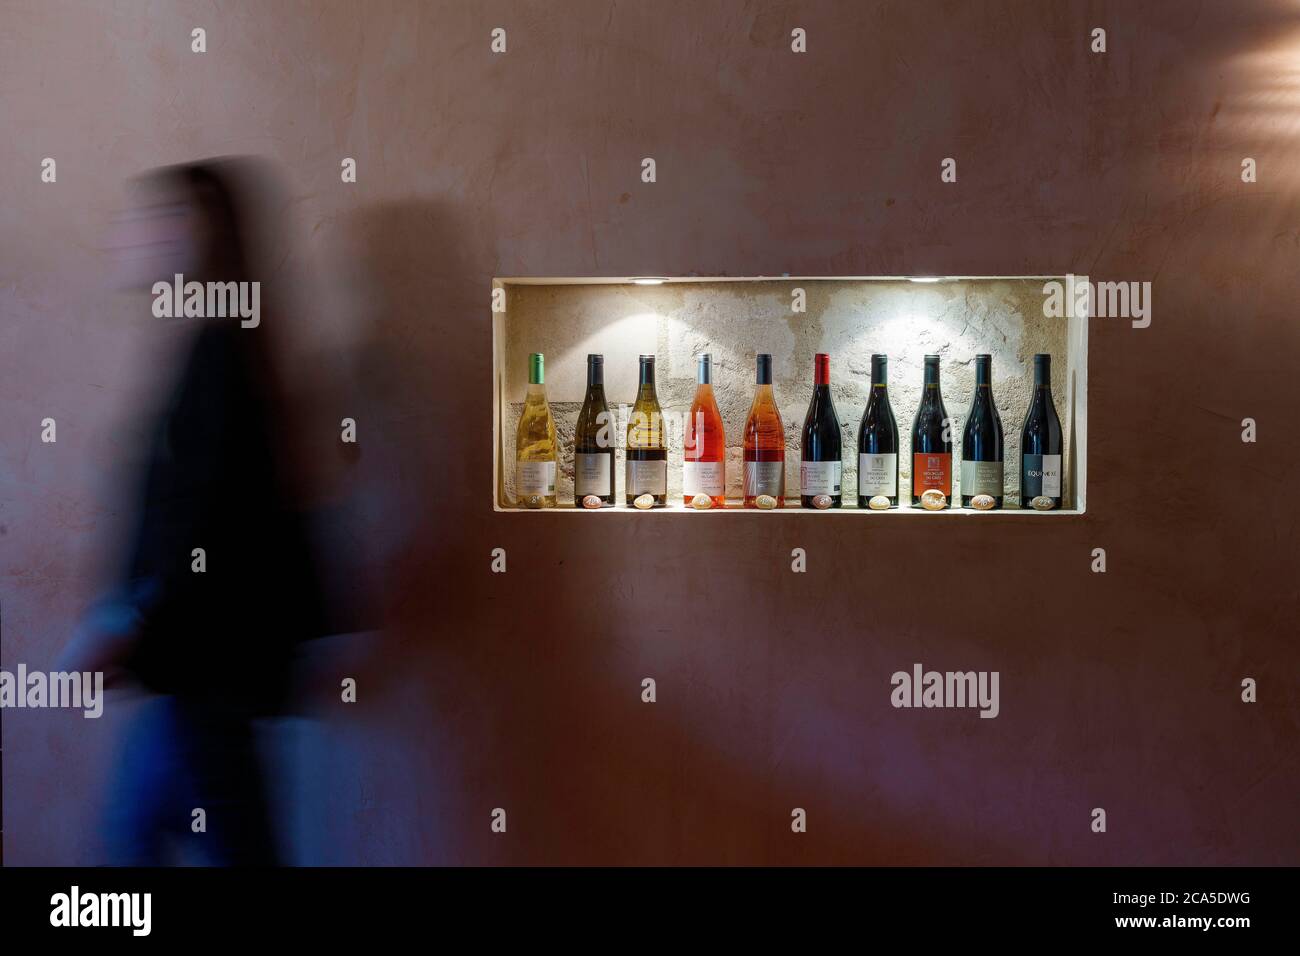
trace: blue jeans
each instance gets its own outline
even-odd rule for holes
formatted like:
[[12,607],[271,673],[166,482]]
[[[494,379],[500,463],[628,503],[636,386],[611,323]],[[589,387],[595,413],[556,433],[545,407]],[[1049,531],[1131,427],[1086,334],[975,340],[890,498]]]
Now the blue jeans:
[[[272,835],[263,769],[257,751],[253,719],[224,712],[209,703],[167,695],[147,702],[128,728],[110,792],[106,820],[109,864],[125,866],[156,866],[190,862],[218,866],[276,865],[278,859]],[[205,811],[206,832],[193,832],[196,808]]]

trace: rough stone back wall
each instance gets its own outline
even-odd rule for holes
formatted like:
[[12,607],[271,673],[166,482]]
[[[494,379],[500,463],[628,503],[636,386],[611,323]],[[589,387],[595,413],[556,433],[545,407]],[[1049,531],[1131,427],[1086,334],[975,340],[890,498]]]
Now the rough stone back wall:
[[[557,490],[561,505],[572,500],[574,430],[585,391],[586,356],[590,351],[604,354],[606,395],[614,412],[635,400],[639,354],[656,354],[657,395],[669,421],[669,489],[672,499],[681,495],[682,417],[688,412],[696,387],[696,356],[708,351],[714,358],[714,389],[726,428],[728,497],[741,496],[743,430],[755,389],[755,354],[770,351],[774,362],[774,386],[785,424],[787,488],[797,506],[801,429],[812,394],[814,354],[830,353],[832,391],[843,434],[844,490],[846,504],[856,497],[857,432],[870,390],[871,354],[888,354],[890,396],[900,432],[900,495],[911,489],[910,429],[921,397],[924,354],[941,355],[944,404],[952,419],[956,459],[960,461],[960,437],[973,392],[975,354],[992,353],[995,398],[1004,429],[1007,507],[1019,505],[1019,433],[1032,391],[1034,353],[1053,355],[1053,394],[1069,447],[1071,436],[1067,401],[1067,323],[1043,316],[1043,281],[1027,279],[967,279],[940,282],[804,280],[664,284],[660,286],[619,285],[509,285],[505,323],[502,465],[506,505],[514,501],[515,433],[527,382],[527,354],[545,353],[547,388],[561,446]],[[807,292],[807,312],[791,311],[791,290],[797,286]],[[623,452],[619,447],[616,488],[621,496]],[[1073,490],[1067,477],[1066,502],[1073,501]]]

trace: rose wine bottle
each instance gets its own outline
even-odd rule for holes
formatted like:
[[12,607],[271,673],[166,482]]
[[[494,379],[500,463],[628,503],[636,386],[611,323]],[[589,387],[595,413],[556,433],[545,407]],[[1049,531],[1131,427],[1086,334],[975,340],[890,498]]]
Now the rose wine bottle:
[[627,428],[625,491],[627,504],[632,507],[642,498],[641,507],[664,507],[667,503],[667,454],[662,413],[655,389],[655,356],[642,354],[640,361],[638,393]]
[[603,386],[603,355],[590,353],[587,358],[587,389],[575,431],[574,492],[575,506],[596,508],[614,505],[615,444],[610,413]]
[[529,362],[529,383],[516,435],[516,470],[515,493],[519,506],[527,508],[556,507],[556,429],[547,400],[544,382],[544,361],[542,353],[532,353]]
[[1062,504],[1062,464],[1063,444],[1060,420],[1055,408],[1051,391],[1050,354],[1035,354],[1034,359],[1034,394],[1022,428],[1021,441],[1021,507],[1044,511],[1060,508]]
[[952,492],[952,447],[950,425],[940,391],[939,355],[926,355],[924,361],[924,390],[912,430],[912,504],[931,510],[943,510],[949,506]]
[[980,510],[993,510],[1002,508],[1004,493],[1004,455],[1002,426],[991,388],[991,355],[980,354],[976,356],[976,382],[972,405],[964,426],[960,480],[962,505]]
[[860,425],[858,436],[859,459],[858,468],[858,507],[876,510],[886,510],[898,506],[898,455],[899,441],[898,428],[891,406],[887,389],[887,356],[875,353],[872,357],[871,393]]
[[829,381],[829,355],[819,352],[815,357],[815,377],[813,394],[803,426],[801,440],[800,491],[801,507],[818,509],[839,508],[842,503],[842,439],[839,420],[832,399]]
[[772,385],[772,356],[766,353],[757,355],[756,393],[746,423],[744,438],[744,490],[743,507],[748,508],[779,508],[784,506],[785,474],[785,443],[784,432]]
[[708,507],[725,508],[725,471],[726,443],[723,423],[712,388],[712,363],[710,354],[703,354],[698,359],[697,388],[684,429],[683,497],[686,505],[694,505],[696,497],[702,495],[709,499]]

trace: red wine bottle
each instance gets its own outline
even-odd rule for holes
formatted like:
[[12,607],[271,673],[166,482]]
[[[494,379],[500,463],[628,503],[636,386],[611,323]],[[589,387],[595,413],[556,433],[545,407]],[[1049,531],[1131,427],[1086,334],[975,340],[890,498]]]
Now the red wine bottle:
[[939,355],[926,355],[924,359],[924,390],[912,430],[912,504],[931,510],[943,510],[949,507],[952,490],[952,447],[950,426],[940,389]]
[[1061,507],[1063,498],[1062,484],[1063,442],[1061,424],[1053,402],[1051,387],[1050,354],[1037,354],[1034,358],[1034,394],[1022,428],[1021,441],[1021,507],[1039,510],[1053,510]]
[[822,510],[842,507],[842,456],[840,423],[832,400],[829,379],[829,355],[819,352],[815,357],[815,374],[813,395],[806,415],[801,437],[800,495],[802,507]]
[[898,506],[898,462],[899,436],[887,389],[887,356],[875,353],[872,357],[872,372],[871,391],[858,433],[859,460],[858,465],[858,507],[885,510]]
[[965,423],[962,442],[962,458],[960,478],[962,505],[979,510],[993,510],[1002,508],[1004,496],[1004,455],[1002,426],[992,391],[991,378],[991,354],[976,355],[976,384],[971,408]]

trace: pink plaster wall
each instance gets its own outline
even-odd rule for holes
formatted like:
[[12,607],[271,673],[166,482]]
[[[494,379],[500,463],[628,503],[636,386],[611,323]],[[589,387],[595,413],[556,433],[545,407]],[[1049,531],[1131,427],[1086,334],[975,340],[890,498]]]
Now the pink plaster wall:
[[[285,840],[303,863],[1297,863],[1296,441],[1300,211],[1300,11],[1293,3],[409,2],[91,4],[18,0],[0,11],[0,662],[48,668],[97,580],[101,549],[121,521],[105,483],[132,446],[129,427],[164,339],[142,300],[105,292],[98,242],[124,179],[150,166],[221,153],[257,153],[281,162],[294,197],[283,213],[295,246],[282,274],[304,291],[295,348],[345,356],[357,390],[321,402],[329,427],[355,406],[363,432],[353,489],[367,504],[366,540],[387,587],[383,638],[335,641],[315,693],[314,720],[281,727]],[[1078,274],[1155,283],[1153,326],[1092,325],[1088,515],[1061,521],[637,520],[492,513],[489,284],[492,275],[782,274]],[[5,860],[12,863],[94,863],[99,799],[127,703],[96,723],[68,713],[4,713]],[[912,664],[1002,672],[1002,716],[892,710],[888,675]],[[361,676],[359,704],[334,703],[338,672]],[[493,546],[508,548],[509,574],[488,573]],[[1088,52],[1091,27],[1108,29],[1108,54]],[[809,810],[809,833],[790,834],[791,807]],[[659,703],[639,703],[641,677],[657,678]],[[489,812],[508,808],[509,834],[489,833]],[[1259,704],[1239,702],[1242,677],[1259,680]],[[1109,833],[1090,833],[1089,809],[1107,808]],[[358,184],[339,182],[341,157],[358,159]],[[1240,443],[1242,417],[1258,418],[1260,442]],[[208,53],[189,53],[191,27],[207,28]],[[958,183],[940,183],[940,159],[958,158]],[[1089,573],[1092,548],[1107,548],[1109,573]],[[39,182],[44,156],[58,159],[58,185]],[[39,443],[44,416],[58,419],[58,444]],[[789,52],[792,27],[808,30],[808,54]],[[808,574],[789,573],[793,546],[808,551]],[[495,26],[508,29],[508,54],[488,52]],[[1242,157],[1258,159],[1259,183],[1240,182]],[[658,160],[658,183],[639,182],[643,156]]]

